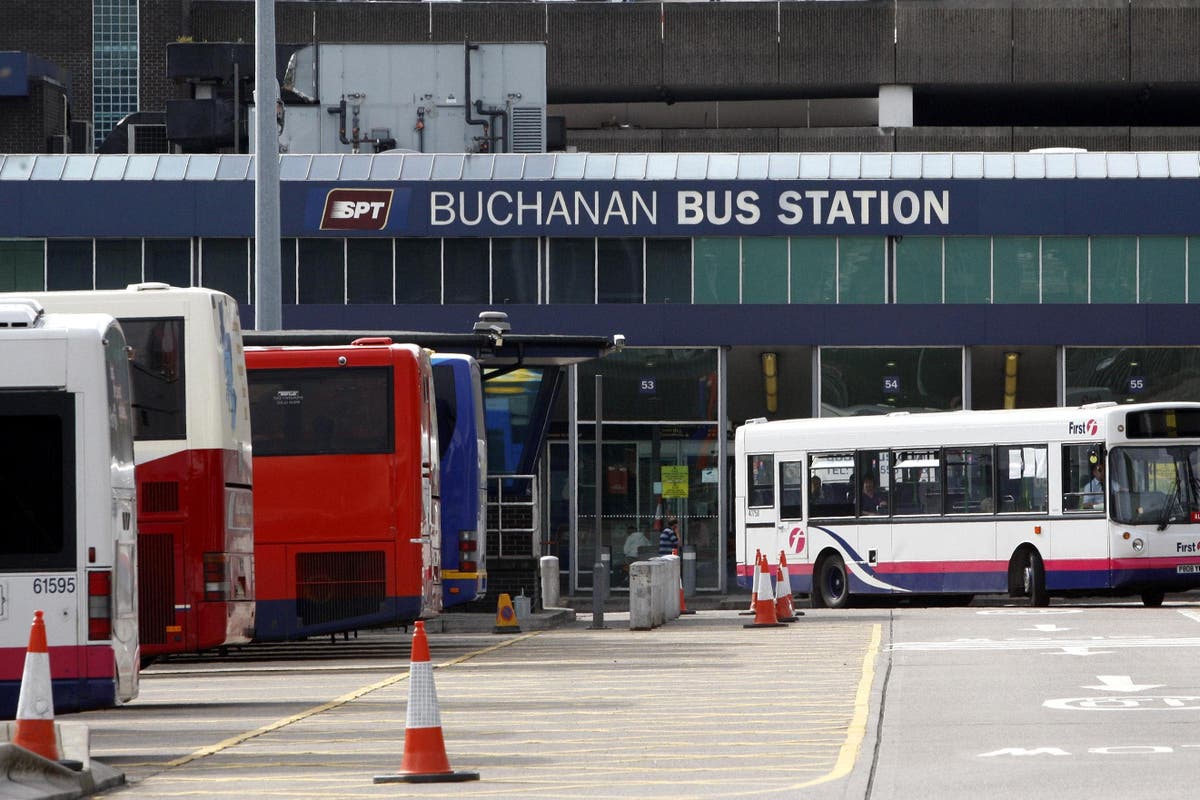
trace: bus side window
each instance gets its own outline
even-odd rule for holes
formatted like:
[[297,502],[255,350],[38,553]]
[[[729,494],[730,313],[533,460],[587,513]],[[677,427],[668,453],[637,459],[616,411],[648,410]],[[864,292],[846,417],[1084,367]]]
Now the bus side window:
[[769,507],[774,505],[774,457],[770,455],[750,455],[748,459],[748,476],[749,482],[748,501],[749,507]]
[[1089,457],[1097,448],[1096,443],[1064,445],[1062,449],[1062,498],[1064,511],[1085,511],[1100,510],[1104,509],[1105,489],[1101,480],[1093,481],[1093,472]]

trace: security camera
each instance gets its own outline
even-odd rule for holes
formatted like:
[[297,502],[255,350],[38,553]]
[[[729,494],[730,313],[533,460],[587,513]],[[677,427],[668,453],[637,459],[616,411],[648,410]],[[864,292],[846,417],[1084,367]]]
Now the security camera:
[[620,350],[624,348],[626,343],[626,337],[622,334],[615,334],[613,337],[613,344],[615,349]]

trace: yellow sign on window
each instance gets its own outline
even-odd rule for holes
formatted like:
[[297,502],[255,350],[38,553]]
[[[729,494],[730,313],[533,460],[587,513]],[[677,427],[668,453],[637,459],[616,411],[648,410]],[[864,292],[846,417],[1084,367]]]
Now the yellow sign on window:
[[688,468],[684,466],[665,466],[661,468],[662,498],[688,498]]

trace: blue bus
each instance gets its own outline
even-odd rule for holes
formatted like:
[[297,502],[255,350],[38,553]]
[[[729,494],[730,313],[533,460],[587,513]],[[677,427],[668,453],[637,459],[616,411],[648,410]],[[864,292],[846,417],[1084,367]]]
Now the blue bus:
[[487,586],[486,555],[487,546],[486,527],[487,476],[488,461],[481,373],[477,361],[470,356],[455,354],[436,354],[432,357],[441,463],[441,572],[444,609],[484,598]]

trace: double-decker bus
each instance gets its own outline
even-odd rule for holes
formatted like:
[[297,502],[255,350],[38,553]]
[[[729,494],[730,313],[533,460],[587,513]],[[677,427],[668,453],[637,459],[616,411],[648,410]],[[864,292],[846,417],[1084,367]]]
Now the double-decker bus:
[[736,433],[735,517],[739,584],[749,585],[756,549],[773,558],[785,551],[797,591],[810,593],[814,607],[846,607],[854,594],[941,594],[964,601],[979,593],[1006,593],[1044,607],[1052,595],[1139,595],[1146,606],[1161,605],[1165,593],[1200,588],[1200,403],[1113,404],[1109,403],[1070,408],[927,413],[746,423]]
[[387,624],[405,624],[441,611],[439,500],[439,456],[434,383],[429,353],[415,345],[397,344],[385,337],[372,337],[341,346],[247,347],[256,485],[256,564],[258,571],[257,639],[264,641],[293,639]]
[[43,292],[30,295],[51,312],[101,312],[118,318],[132,352],[131,366],[138,507],[139,631],[143,660],[173,653],[197,652],[251,641],[254,627],[253,512],[248,396],[237,302],[224,293],[202,288],[179,288],[160,283],[141,283],[119,290]]
[[137,697],[139,664],[136,580],[136,520],[130,373],[125,337],[113,317],[99,314],[46,314],[35,300],[0,299],[0,438],[6,454],[0,461],[0,647],[0,719],[14,718],[34,613],[41,610],[46,630],[55,711],[70,712],[111,706]]
[[432,362],[435,387],[438,437],[440,453],[441,531],[441,572],[444,608],[449,608],[483,598],[486,594],[487,434],[484,423],[484,408],[480,368],[474,357],[458,354],[433,354]]

